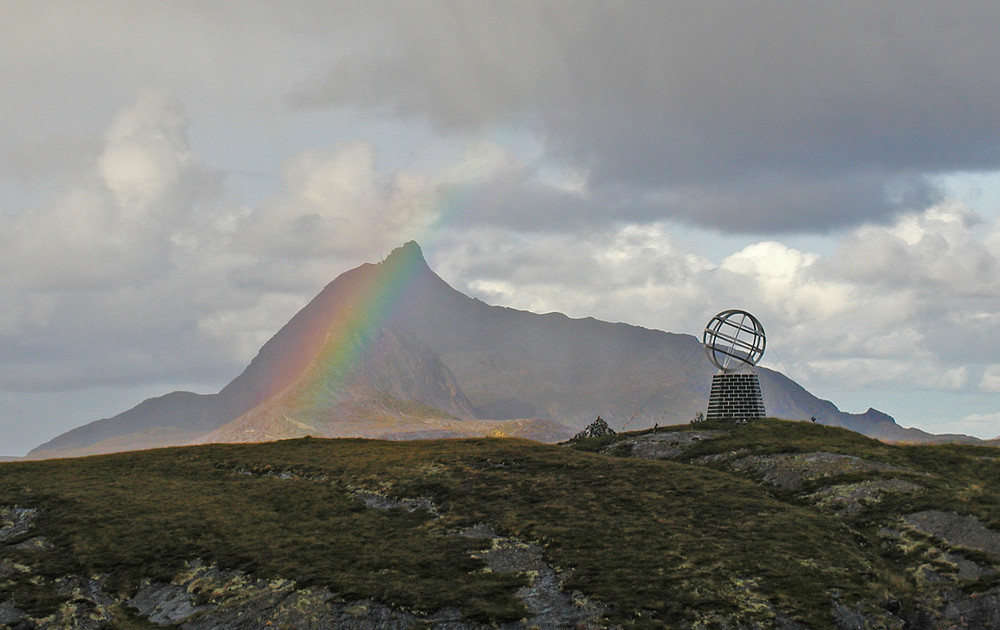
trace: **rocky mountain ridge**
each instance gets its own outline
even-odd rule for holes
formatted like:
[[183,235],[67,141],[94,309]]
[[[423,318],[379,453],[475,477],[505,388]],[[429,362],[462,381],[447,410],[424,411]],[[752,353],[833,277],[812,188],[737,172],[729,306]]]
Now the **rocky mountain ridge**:
[[[575,320],[558,313],[539,314],[486,304],[455,291],[429,268],[417,243],[410,242],[395,250],[381,263],[364,265],[344,273],[328,285],[268,341],[243,372],[217,394],[172,393],[146,401],[124,413],[71,430],[32,450],[30,457],[63,456],[212,441],[255,441],[297,436],[430,437],[484,435],[500,429],[498,423],[516,420],[515,430],[554,441],[567,438],[600,414],[614,429],[633,429],[688,421],[705,408],[713,370],[695,337],[586,318]],[[863,414],[845,414],[829,401],[820,400],[780,373],[758,367],[766,410],[769,416],[843,426],[882,440],[919,442],[975,439],[964,436],[935,436],[916,429],[903,429],[889,416],[872,409]]]

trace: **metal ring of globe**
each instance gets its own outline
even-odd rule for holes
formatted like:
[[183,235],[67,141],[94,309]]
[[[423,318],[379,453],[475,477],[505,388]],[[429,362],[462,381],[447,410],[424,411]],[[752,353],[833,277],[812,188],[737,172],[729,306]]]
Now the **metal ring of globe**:
[[702,341],[709,358],[714,365],[724,372],[730,372],[746,366],[754,366],[761,358],[765,349],[766,339],[764,329],[758,320],[748,312],[736,309],[721,311],[710,320],[704,331]]

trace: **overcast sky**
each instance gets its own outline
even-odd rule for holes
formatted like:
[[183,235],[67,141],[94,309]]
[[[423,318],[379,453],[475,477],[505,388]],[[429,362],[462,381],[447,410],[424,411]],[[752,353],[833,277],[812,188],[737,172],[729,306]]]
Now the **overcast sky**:
[[603,319],[698,335],[710,317],[724,308],[747,308],[768,331],[767,364],[851,413],[875,406],[906,426],[994,438],[1000,431],[1000,3],[972,2],[528,2],[0,2],[0,454],[17,455],[72,427],[125,410],[147,397],[180,388],[212,393],[240,372],[264,342],[331,279],[359,263],[376,261],[406,240],[417,239],[434,269],[456,288],[491,303]]

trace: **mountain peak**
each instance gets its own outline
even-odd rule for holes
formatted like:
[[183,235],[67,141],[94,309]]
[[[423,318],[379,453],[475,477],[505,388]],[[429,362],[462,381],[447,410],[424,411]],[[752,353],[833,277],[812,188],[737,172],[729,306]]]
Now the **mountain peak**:
[[426,262],[424,258],[420,247],[416,241],[408,241],[401,246],[393,249],[387,257],[381,263],[385,265],[402,265],[406,264],[410,265],[422,263],[426,266]]

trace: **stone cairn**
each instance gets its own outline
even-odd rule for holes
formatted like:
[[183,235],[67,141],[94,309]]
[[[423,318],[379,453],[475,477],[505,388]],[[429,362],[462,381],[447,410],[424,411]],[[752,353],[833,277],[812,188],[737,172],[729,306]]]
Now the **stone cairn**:
[[614,435],[615,431],[598,415],[597,419],[576,435],[571,439],[576,440],[585,438],[600,437]]

